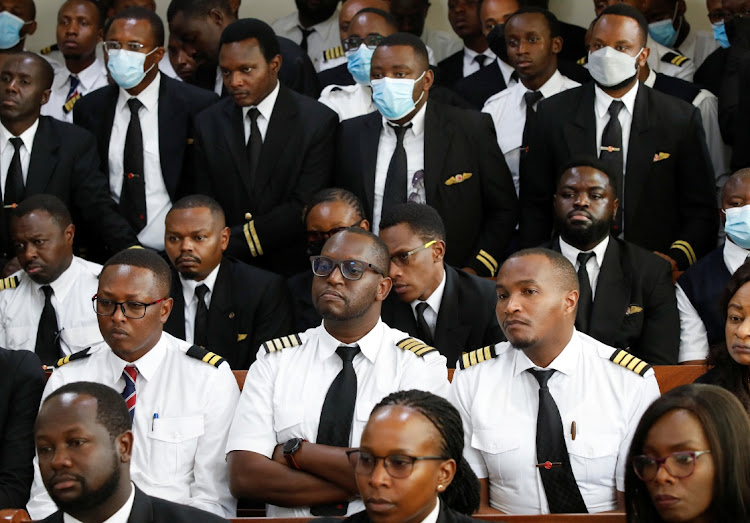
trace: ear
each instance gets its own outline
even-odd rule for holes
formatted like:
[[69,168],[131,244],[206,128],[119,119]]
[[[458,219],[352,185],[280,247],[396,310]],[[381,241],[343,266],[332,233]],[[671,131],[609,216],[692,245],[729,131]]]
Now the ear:
[[278,75],[279,72],[282,64],[282,58],[280,54],[279,54],[275,56],[269,61],[269,66],[273,74]]
[[457,467],[457,462],[453,459],[449,459],[443,462],[442,462],[438,471],[438,476],[437,478],[438,482],[437,489],[438,493],[445,491],[452,481],[456,473]]
[[224,13],[220,10],[216,8],[212,8],[209,12],[208,16],[211,22],[220,28],[224,28]]
[[650,48],[646,47],[644,47],[638,59],[638,64],[640,68],[641,68],[645,66],[649,55],[650,55]]
[[432,86],[433,86],[434,82],[434,73],[432,69],[428,68],[423,79],[423,86],[422,91],[429,91]]
[[444,240],[439,240],[431,247],[432,251],[433,260],[436,262],[440,262],[444,259],[446,246]]
[[571,290],[566,293],[564,297],[563,308],[564,313],[571,314],[575,316],[576,312],[577,305],[579,298],[579,291],[575,290]]
[[73,244],[73,240],[75,233],[75,228],[74,224],[70,223],[64,230],[63,233],[67,244],[71,245]]
[[40,99],[40,106],[46,104],[49,100],[51,93],[51,89],[48,89],[44,91],[43,92]]
[[129,430],[117,437],[116,440],[117,449],[120,456],[120,461],[123,463],[129,463],[131,459],[134,439],[133,432]]
[[228,227],[224,227],[221,232],[220,235],[220,243],[222,252],[223,252],[227,249],[231,231]]
[[370,222],[366,219],[363,219],[359,227],[364,230],[369,231],[371,230]]
[[102,42],[104,37],[103,29],[101,27],[97,32],[97,42]]
[[154,61],[153,63],[158,65],[161,61],[163,58],[166,51],[164,47],[160,46],[161,47],[157,47],[152,56]]
[[686,4],[684,0],[678,0],[677,5],[677,13],[678,17],[683,16],[685,15],[686,11]]
[[379,282],[376,297],[376,302],[381,302],[385,300],[389,293],[392,287],[392,281],[390,277],[385,277]]
[[560,36],[556,37],[553,37],[551,41],[551,49],[553,54],[559,54],[561,51],[563,47],[563,38]]
[[612,219],[614,220],[615,217],[618,209],[619,207],[619,199],[615,198],[613,204],[613,208]]
[[173,307],[174,302],[173,298],[169,297],[160,303],[160,323],[165,324],[169,316]]
[[25,36],[29,36],[34,34],[37,28],[37,23],[38,22],[34,21],[31,23],[27,25],[29,26],[25,26],[26,28],[24,35]]

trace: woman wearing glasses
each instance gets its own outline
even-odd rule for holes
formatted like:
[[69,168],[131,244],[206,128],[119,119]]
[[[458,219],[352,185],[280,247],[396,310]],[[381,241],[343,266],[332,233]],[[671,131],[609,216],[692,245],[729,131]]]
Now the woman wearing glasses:
[[644,414],[635,432],[630,449],[625,480],[627,521],[635,523],[666,522],[737,522],[750,520],[750,448],[747,444],[747,437],[750,432],[750,420],[738,400],[730,393],[716,386],[694,384],[673,389],[656,400]]
[[469,465],[462,457],[464,442],[462,421],[456,409],[445,399],[428,392],[411,390],[392,393],[375,406],[362,435],[359,449],[348,451],[354,468],[357,485],[366,510],[351,516],[347,521],[358,522],[387,522],[442,523],[476,521],[467,515],[479,508],[479,483]]

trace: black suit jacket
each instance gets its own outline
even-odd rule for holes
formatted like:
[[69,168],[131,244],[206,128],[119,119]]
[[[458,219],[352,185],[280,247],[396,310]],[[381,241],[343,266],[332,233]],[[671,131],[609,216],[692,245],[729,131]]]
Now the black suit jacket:
[[[445,224],[448,248],[445,263],[459,267],[471,267],[481,275],[493,275],[514,229],[517,215],[518,205],[510,173],[497,144],[495,130],[489,115],[439,104],[429,100],[426,107],[424,133],[424,161],[426,202],[439,212]],[[363,201],[368,219],[372,220],[377,153],[382,125],[382,117],[378,111],[342,122],[339,132],[336,168],[336,185],[350,190]],[[456,183],[455,175],[463,175],[463,181]]]
[[17,351],[0,348],[0,509],[24,508],[28,500],[34,475],[33,460],[35,453],[33,429],[42,394],[46,381],[40,360],[35,353],[23,350]]
[[198,179],[197,190],[218,200],[226,214],[227,222],[232,231],[228,253],[242,260],[285,275],[295,274],[307,267],[304,251],[304,228],[301,220],[302,208],[315,193],[331,184],[338,117],[335,112],[316,101],[291,91],[281,84],[264,141],[256,179],[252,182],[247,178],[248,164],[241,108],[230,98],[224,99],[197,115],[195,128],[196,168],[202,174]]
[[[194,159],[192,154],[193,142],[192,130],[194,117],[202,110],[219,100],[218,96],[205,90],[173,79],[162,73],[160,81],[158,113],[160,164],[165,185],[171,199],[175,201],[181,197],[194,193]],[[75,123],[89,130],[97,139],[100,168],[105,173],[109,173],[109,151],[111,134],[120,87],[116,85],[108,85],[89,94],[75,105],[73,117]]]
[[575,63],[580,57],[585,56],[587,52],[585,44],[585,39],[587,30],[582,27],[560,21],[560,30],[563,41],[563,46],[561,51],[558,56],[559,59]]
[[337,85],[341,86],[348,85],[353,85],[356,83],[352,75],[348,70],[348,63],[346,62],[332,68],[324,70],[318,73],[318,77],[322,89],[330,85]]
[[[715,245],[718,223],[714,190],[714,174],[698,109],[683,101],[640,84],[637,93],[626,161],[625,190],[625,239],[649,250],[669,254],[683,270]],[[598,156],[596,149],[595,93],[593,82],[561,93],[539,103],[537,114],[539,120],[545,123],[531,140],[527,175],[520,178],[520,197],[522,204],[520,235],[522,246],[534,246],[549,241],[552,230],[553,216],[552,199],[561,170],[572,156],[583,154]]]
[[[283,277],[245,264],[229,257],[223,257],[211,296],[208,318],[208,344],[206,348],[224,357],[234,370],[247,370],[254,360],[258,349],[263,342],[292,332],[292,310],[289,296]],[[185,339],[185,304],[179,275],[173,270],[171,296],[174,301],[174,307],[164,327],[165,331],[181,339]]]
[[[614,347],[624,349],[653,365],[675,365],[678,361],[680,326],[674,287],[671,276],[671,266],[662,258],[635,245],[610,236],[598,278],[588,334],[601,342]],[[547,246],[560,253],[559,238]]]
[[466,77],[460,79],[453,85],[453,90],[469,102],[472,106],[478,110],[482,109],[487,99],[508,87],[504,79],[497,60]]
[[[491,281],[445,265],[446,282],[432,344],[447,358],[448,367],[453,367],[463,353],[482,347],[495,344],[505,339],[496,318],[495,309],[497,301],[495,286]],[[418,337],[418,331],[414,313],[409,303],[401,302],[392,291],[383,304],[381,316],[384,322],[391,327],[407,332],[413,336]]]
[[[94,136],[86,130],[72,124],[59,121],[51,117],[41,116],[33,144],[25,188],[25,196],[43,193],[55,195],[67,205],[78,228],[76,236],[80,245],[84,243],[90,245],[103,242],[111,254],[138,243],[136,235],[120,212],[110,196],[108,179],[101,170]],[[8,245],[6,222],[0,228],[5,239],[3,246]],[[8,218],[2,213],[3,223]],[[15,255],[6,251],[6,257]]]
[[436,83],[447,87],[451,87],[458,81],[464,77],[463,72],[464,49],[462,48],[461,50],[449,56],[438,63],[438,72],[436,78]]
[[[467,523],[481,521],[470,517],[470,516],[455,511],[441,503],[437,521],[437,523]],[[340,522],[355,523],[369,523],[371,520],[366,511],[363,511],[358,513],[354,514],[343,520],[335,518],[321,518],[310,520],[310,523],[336,523]]]
[[[133,505],[127,523],[228,523],[228,520],[208,512],[192,507],[175,503],[160,498],[149,496],[136,487]],[[64,521],[62,511],[57,511],[39,523],[60,523]]]

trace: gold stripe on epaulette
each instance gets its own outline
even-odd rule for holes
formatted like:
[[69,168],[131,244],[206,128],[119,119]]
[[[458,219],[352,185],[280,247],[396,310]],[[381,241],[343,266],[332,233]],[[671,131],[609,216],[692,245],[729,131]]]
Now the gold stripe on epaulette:
[[75,97],[69,100],[64,104],[63,109],[65,114],[66,114],[70,113],[73,109],[74,106],[78,100],[82,98],[82,96],[79,92]]
[[91,347],[87,347],[87,348],[64,357],[59,359],[54,366],[58,368],[72,361],[82,359],[90,356],[89,352]]
[[262,345],[265,347],[266,353],[270,353],[274,352],[279,351],[285,348],[289,348],[302,345],[300,337],[296,334],[292,334],[290,335],[284,336],[267,341]]
[[481,255],[490,262],[490,263],[494,268],[493,275],[495,271],[496,272],[499,266],[498,263],[495,258],[486,251],[480,249],[479,254]]
[[12,289],[17,287],[19,282],[19,276],[11,276],[4,278],[0,281],[0,290]]
[[493,346],[485,346],[485,347],[463,354],[460,363],[460,368],[465,369],[496,357],[496,353]]
[[684,252],[687,256],[689,265],[693,265],[697,260],[694,250],[688,242],[683,240],[676,240],[671,246],[671,248],[675,248],[680,250]]
[[682,64],[688,60],[688,57],[684,56],[678,56],[671,61],[671,63],[677,66],[682,66]]
[[438,350],[433,347],[415,338],[407,338],[400,341],[395,344],[401,349],[412,352],[419,357],[422,357],[427,354],[433,351]]
[[619,349],[614,352],[610,358],[611,361],[621,366],[642,376],[644,376],[648,370],[652,368],[652,366],[639,358],[622,349]]
[[327,61],[342,57],[345,54],[342,46],[341,45],[328,49],[324,51],[324,61]]

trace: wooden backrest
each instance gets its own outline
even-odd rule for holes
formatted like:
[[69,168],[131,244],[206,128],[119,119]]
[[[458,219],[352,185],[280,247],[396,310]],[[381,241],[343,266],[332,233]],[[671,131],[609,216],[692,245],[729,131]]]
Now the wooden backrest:
[[30,521],[30,518],[26,511],[22,509],[4,509],[0,511],[0,523],[25,523]]
[[[609,513],[605,514],[573,514],[567,515],[563,514],[549,515],[475,515],[474,518],[486,521],[495,522],[518,523],[625,523],[626,519],[625,514],[621,513]],[[234,518],[230,520],[235,523],[303,523],[310,520],[307,518],[268,518],[255,517],[251,518]]]

